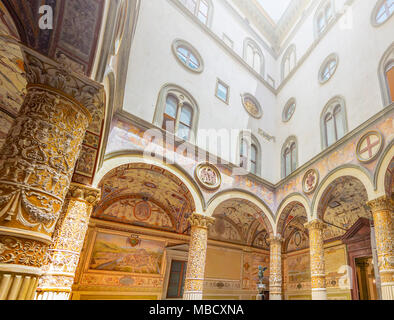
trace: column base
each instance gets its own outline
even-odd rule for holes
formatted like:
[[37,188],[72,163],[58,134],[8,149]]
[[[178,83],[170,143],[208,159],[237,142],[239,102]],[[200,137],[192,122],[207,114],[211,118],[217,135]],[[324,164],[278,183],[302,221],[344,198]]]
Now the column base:
[[282,300],[282,295],[280,294],[271,294],[270,292],[269,298],[270,300],[275,301]]
[[20,266],[18,265],[0,265],[0,300],[33,300],[34,298],[35,291],[37,287],[40,275],[41,275],[41,270],[37,268]]
[[394,300],[394,283],[383,283],[382,285],[381,283],[382,299],[383,300]]
[[183,300],[203,300],[203,293],[201,292],[185,292],[183,296]]
[[318,289],[312,289],[312,300],[327,300],[327,290],[324,288]]

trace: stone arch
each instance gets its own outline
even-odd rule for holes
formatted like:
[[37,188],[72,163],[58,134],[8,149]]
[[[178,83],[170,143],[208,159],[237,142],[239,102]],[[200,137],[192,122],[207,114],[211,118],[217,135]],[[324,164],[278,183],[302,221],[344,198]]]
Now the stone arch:
[[318,218],[318,207],[327,189],[333,182],[339,178],[348,176],[356,179],[360,181],[363,185],[367,193],[368,200],[372,200],[376,198],[376,193],[370,176],[365,169],[354,165],[345,165],[347,166],[342,166],[334,170],[327,176],[323,180],[317,189],[315,193],[314,197],[312,201],[312,213],[310,221]]
[[260,199],[254,195],[246,191],[242,190],[227,190],[217,194],[209,200],[206,213],[207,216],[212,216],[219,205],[228,200],[234,199],[238,199],[243,201],[247,201],[259,208],[262,214],[261,218],[263,219],[266,226],[270,235],[274,235],[274,226],[275,224],[272,212],[268,206]]
[[392,141],[386,149],[378,163],[375,173],[374,180],[374,186],[377,193],[376,198],[384,195],[391,195],[393,187],[393,183],[394,169],[393,171],[394,163],[394,141]]
[[307,217],[309,222],[312,215],[310,202],[305,196],[300,193],[292,193],[282,200],[278,208],[275,223],[276,234],[280,234],[280,220],[285,213],[285,209],[290,205],[297,203],[303,206],[306,212]]
[[205,213],[205,202],[201,191],[196,183],[184,169],[176,165],[171,165],[167,164],[163,161],[150,157],[144,155],[136,152],[132,153],[130,151],[126,151],[107,155],[105,160],[101,168],[97,173],[94,179],[93,184],[94,187],[98,187],[99,183],[104,177],[107,174],[112,170],[122,165],[140,163],[153,165],[165,170],[174,175],[184,184],[191,194],[193,199],[196,213],[204,215]]

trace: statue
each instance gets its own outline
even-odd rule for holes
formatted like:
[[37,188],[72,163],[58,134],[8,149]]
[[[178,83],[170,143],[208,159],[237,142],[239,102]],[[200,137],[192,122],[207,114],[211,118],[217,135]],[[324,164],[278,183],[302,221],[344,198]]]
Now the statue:
[[265,300],[264,290],[266,289],[266,285],[264,283],[263,285],[264,276],[264,272],[269,268],[260,266],[257,268],[259,269],[258,274],[259,282],[257,285],[258,290],[258,294],[256,298],[258,300]]
[[257,267],[259,268],[258,276],[259,280],[259,284],[263,284],[264,274],[264,272],[269,268],[265,267],[264,268],[261,266]]

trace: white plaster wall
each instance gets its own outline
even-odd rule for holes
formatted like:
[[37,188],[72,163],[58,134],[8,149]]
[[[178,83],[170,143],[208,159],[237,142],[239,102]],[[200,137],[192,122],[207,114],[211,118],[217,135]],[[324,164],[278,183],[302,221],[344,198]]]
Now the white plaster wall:
[[[170,1],[166,0],[160,1],[142,1],[136,33],[132,48],[126,85],[124,104],[123,109],[149,122],[153,121],[158,95],[164,84],[171,83],[181,86],[193,96],[199,105],[200,113],[198,129],[251,129],[261,144],[263,154],[274,154],[274,142],[268,142],[256,133],[260,127],[272,135],[275,129],[275,95],[256,77],[244,66],[228,53],[224,48]],[[198,50],[204,61],[204,71],[199,75],[188,70],[179,63],[172,52],[172,43],[176,38],[184,39],[190,43]],[[264,113],[263,118],[258,120],[253,118],[244,110],[241,100],[241,93],[251,93],[260,101]],[[228,105],[216,98],[215,93],[217,77],[230,86],[230,100]],[[272,169],[273,164],[268,157],[263,163],[263,177],[269,180],[273,180]],[[242,31],[237,31],[238,37],[234,36],[233,41],[240,45],[243,35]],[[213,21],[220,12],[215,6]],[[232,157],[236,156],[236,146],[232,146]],[[216,150],[207,150],[216,154]],[[227,156],[226,160],[233,161]]]
[[[394,20],[393,18],[378,28],[371,26],[371,14],[377,1],[370,1],[356,0],[351,8],[352,12],[353,22],[351,29],[344,29],[341,23],[337,23],[320,42],[301,66],[280,91],[277,98],[277,134],[276,154],[279,162],[282,145],[291,134],[297,136],[299,144],[299,166],[304,164],[322,151],[320,123],[320,117],[323,109],[329,100],[335,96],[340,95],[345,97],[349,132],[356,128],[384,108],[382,104],[381,90],[378,75],[378,68],[381,58],[393,40]],[[313,23],[314,13],[306,21],[294,38],[297,48],[297,59],[300,60],[302,56],[298,52],[306,52],[306,48],[311,46],[314,38]],[[336,52],[339,57],[339,63],[336,73],[328,83],[321,85],[318,81],[318,72],[322,63],[329,54]],[[287,100],[294,96],[297,100],[297,110],[289,123],[282,123],[282,112]],[[281,166],[276,165],[275,181],[280,180]],[[337,1],[336,10],[341,9]]]
[[[286,81],[276,96],[252,73],[226,50],[222,44],[211,36],[169,0],[142,1],[138,25],[130,59],[124,104],[125,110],[147,121],[152,122],[160,89],[167,83],[177,84],[191,93],[200,107],[199,129],[251,129],[262,145],[262,178],[274,183],[281,179],[281,149],[286,139],[293,134],[297,137],[299,145],[299,167],[322,152],[320,121],[322,111],[328,101],[338,95],[345,97],[349,132],[369,119],[383,108],[378,73],[378,67],[381,57],[393,40],[392,32],[394,25],[394,18],[378,28],[371,26],[371,13],[377,1],[355,0],[351,8],[353,21],[350,29],[344,29],[342,24],[338,22],[315,46],[314,15],[319,6],[316,4],[297,31],[286,43],[296,45],[298,62],[312,48],[310,55],[298,67],[294,75]],[[221,40],[224,33],[234,41],[234,50],[239,56],[243,56],[243,44],[245,37],[253,38],[243,20],[236,16],[226,0],[213,1],[214,6],[213,17],[210,28]],[[203,73],[195,74],[180,65],[171,50],[172,41],[177,38],[183,39],[189,42],[198,50],[204,61],[205,67]],[[334,51],[339,57],[339,64],[335,75],[328,83],[321,85],[318,80],[318,72],[324,59]],[[241,94],[247,92],[253,94],[261,103],[265,115],[259,120],[250,117],[244,109],[241,102]],[[282,55],[276,60],[260,45],[264,54],[266,74],[273,76],[278,84],[281,73]],[[215,97],[215,92],[217,77],[230,86],[230,101],[228,105]],[[293,96],[297,101],[297,108],[294,117],[287,123],[282,123],[282,111],[286,103]],[[276,138],[276,143],[267,141],[257,134],[259,127]],[[231,156],[224,159],[234,162],[237,155],[237,145],[231,147]],[[336,0],[336,11],[340,11],[346,0]],[[217,150],[207,149],[215,154]]]

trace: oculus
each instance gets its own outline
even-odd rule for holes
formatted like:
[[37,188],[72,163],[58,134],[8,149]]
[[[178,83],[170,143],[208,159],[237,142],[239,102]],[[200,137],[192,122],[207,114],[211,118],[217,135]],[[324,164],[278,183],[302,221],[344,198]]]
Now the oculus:
[[338,63],[338,57],[336,54],[332,54],[326,58],[321,67],[319,71],[319,82],[322,84],[326,83],[326,82],[332,78],[335,73],[337,69]]
[[303,181],[303,190],[305,194],[310,194],[315,191],[316,188],[319,182],[319,175],[317,171],[318,170],[312,169],[310,170],[308,170],[304,176]]
[[367,163],[372,161],[376,159],[382,150],[383,146],[383,137],[380,132],[376,131],[370,131],[363,136],[359,141],[356,148],[357,157],[360,162]]
[[197,167],[195,171],[195,176],[200,185],[205,188],[211,190],[215,190],[219,188],[221,184],[221,176],[219,171],[215,166],[208,163],[202,163],[197,166]]
[[175,56],[180,63],[189,70],[200,74],[203,70],[203,65],[204,67],[203,61],[200,55],[196,49],[189,43],[183,40],[178,39],[173,42],[172,49]]
[[296,102],[294,98],[293,98],[289,100],[285,106],[283,111],[282,118],[283,122],[287,122],[290,121],[294,114],[296,109]]
[[375,26],[379,26],[386,22],[393,15],[394,11],[394,0],[379,0],[376,5],[374,11],[373,9],[372,18],[372,24]]
[[253,117],[257,119],[259,119],[261,118],[263,114],[262,109],[259,103],[255,97],[247,93],[242,96],[242,103],[246,111]]

